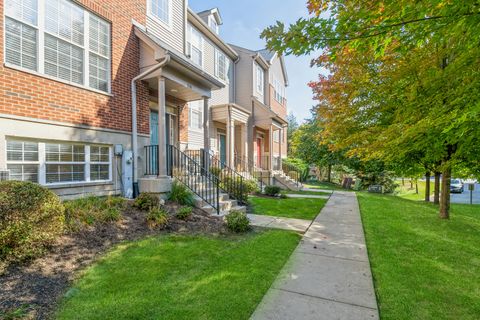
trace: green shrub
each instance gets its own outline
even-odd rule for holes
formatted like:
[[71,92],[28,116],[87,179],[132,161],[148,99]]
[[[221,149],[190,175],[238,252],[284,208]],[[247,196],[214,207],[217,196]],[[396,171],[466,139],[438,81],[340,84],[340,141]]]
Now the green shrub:
[[148,211],[152,209],[153,208],[158,207],[159,203],[159,198],[155,195],[151,193],[141,193],[135,200],[133,206],[143,211]]
[[281,190],[280,187],[272,185],[269,185],[265,187],[264,192],[266,195],[271,196],[273,197],[278,195],[279,194]]
[[250,222],[246,214],[242,212],[234,210],[232,210],[229,214],[225,216],[225,218],[228,229],[234,232],[245,232],[249,230],[250,228]]
[[210,173],[216,176],[216,177],[220,177],[221,173],[222,173],[222,169],[218,167],[211,167],[210,169]]
[[169,200],[177,203],[181,205],[192,206],[194,205],[194,196],[192,192],[184,185],[176,181],[172,184],[172,189],[169,195]]
[[226,177],[220,182],[220,187],[228,193],[234,195],[235,198],[244,202],[248,200],[248,195],[254,193],[258,190],[258,186],[256,182],[257,181],[245,179],[238,177],[234,178],[230,177]]
[[[310,167],[307,163],[300,159],[296,158],[287,158],[282,160],[282,162],[288,166],[293,166],[298,173],[299,173],[298,177],[301,182],[305,181],[308,177],[310,171]],[[288,174],[290,175],[290,172],[292,172],[291,170]]]
[[176,213],[176,216],[177,218],[182,220],[186,220],[192,215],[193,209],[194,208],[187,206],[183,206],[185,207],[181,207]]
[[165,228],[168,222],[168,213],[162,208],[155,207],[151,209],[150,210],[146,218],[147,220],[147,224],[151,229],[157,228],[161,229]]
[[43,253],[46,247],[54,241],[57,237],[63,233],[65,225],[64,207],[57,195],[51,191],[37,184],[28,182],[10,181],[0,182],[0,260],[9,261],[20,261],[33,258]]
[[282,199],[287,199],[287,195],[284,193],[280,193],[279,198]]
[[67,225],[70,230],[75,231],[86,225],[93,225],[96,223],[107,223],[119,221],[122,215],[122,211],[125,207],[125,199],[118,197],[104,197],[91,196],[64,202]]

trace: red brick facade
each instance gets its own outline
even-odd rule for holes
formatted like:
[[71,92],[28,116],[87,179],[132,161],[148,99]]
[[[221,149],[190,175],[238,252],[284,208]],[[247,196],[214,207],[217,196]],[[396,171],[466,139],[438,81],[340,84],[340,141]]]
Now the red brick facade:
[[[139,42],[133,32],[132,19],[145,24],[146,10],[146,1],[81,0],[76,2],[107,20],[111,23],[111,95],[97,93],[90,90],[66,84],[29,73],[8,68],[3,65],[4,58],[3,54],[4,32],[0,32],[0,58],[2,62],[0,66],[0,114],[8,114],[18,116],[83,125],[127,131],[131,131],[131,79],[139,73]],[[139,83],[137,87],[138,122],[139,132],[145,134],[149,134],[149,122],[148,91],[146,85]],[[4,25],[4,1],[0,1],[0,24]]]

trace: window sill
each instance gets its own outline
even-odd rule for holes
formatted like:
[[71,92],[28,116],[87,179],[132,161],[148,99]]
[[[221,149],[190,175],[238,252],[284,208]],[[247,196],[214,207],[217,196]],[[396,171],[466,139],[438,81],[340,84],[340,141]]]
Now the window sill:
[[106,96],[111,97],[113,97],[113,94],[92,88],[82,85],[63,80],[61,79],[46,75],[36,71],[24,68],[4,62],[4,67],[22,72],[28,73],[39,77],[58,82],[64,84],[82,89],[89,91]]
[[80,182],[60,183],[48,184],[42,185],[45,187],[52,189],[71,188],[89,186],[94,186],[109,185],[113,184],[113,180],[107,180],[109,181],[104,181],[84,182]]
[[169,21],[168,23],[162,20],[153,14],[149,12],[147,16],[157,23],[159,24],[163,27],[170,31],[173,31],[172,23],[172,19],[170,13],[169,16]]

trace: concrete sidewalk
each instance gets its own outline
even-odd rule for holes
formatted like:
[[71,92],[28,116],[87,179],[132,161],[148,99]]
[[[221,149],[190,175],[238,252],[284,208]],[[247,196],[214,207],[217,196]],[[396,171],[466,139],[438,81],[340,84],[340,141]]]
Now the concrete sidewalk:
[[329,199],[330,197],[330,195],[317,195],[299,194],[286,194],[286,197],[289,198],[305,198],[322,199]]
[[334,192],[324,208],[305,234],[301,242],[264,298],[252,316],[252,319],[298,320],[303,319],[315,320],[324,319],[379,319],[377,306],[358,204],[355,192]]
[[262,215],[248,214],[247,217],[249,218],[251,225],[261,227],[279,229],[294,231],[305,233],[312,222],[311,220],[296,219],[292,218],[277,217]]

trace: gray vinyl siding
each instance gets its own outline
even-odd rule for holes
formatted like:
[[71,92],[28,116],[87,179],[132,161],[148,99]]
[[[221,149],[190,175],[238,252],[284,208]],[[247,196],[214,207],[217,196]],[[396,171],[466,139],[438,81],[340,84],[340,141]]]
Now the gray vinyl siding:
[[[154,18],[147,12],[147,17],[146,24],[147,30],[163,41],[167,44],[180,52],[184,52],[185,36],[185,0],[171,0],[172,7],[171,20],[171,26],[168,28],[163,24]],[[151,0],[144,0],[149,1]]]
[[243,107],[247,110],[251,110],[251,99],[253,87],[253,60],[250,54],[236,47],[235,50],[240,54],[240,60],[236,63],[235,78],[235,87],[236,91],[235,96],[235,103]]
[[282,83],[285,87],[285,82],[286,82],[284,77],[282,68],[281,63],[279,57],[275,58],[270,68],[270,77],[269,82],[273,87],[274,83],[274,79],[276,79]]

